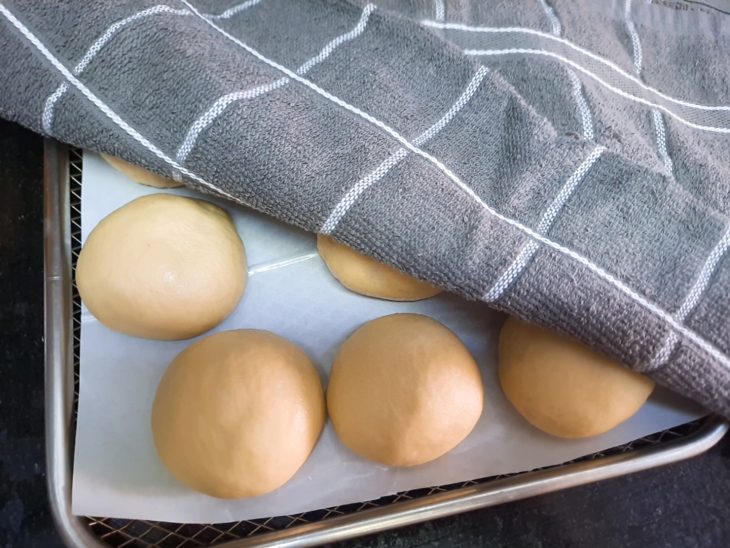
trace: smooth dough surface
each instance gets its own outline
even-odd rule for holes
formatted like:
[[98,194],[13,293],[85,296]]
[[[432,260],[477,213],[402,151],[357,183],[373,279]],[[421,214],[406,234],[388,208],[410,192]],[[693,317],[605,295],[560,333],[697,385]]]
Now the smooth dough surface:
[[339,349],[332,368],[327,391],[328,410],[337,434],[346,446],[363,457],[391,466],[413,466],[436,459],[457,446],[473,429],[481,415],[483,406],[483,384],[476,362],[458,337],[443,325],[428,317],[415,314],[394,314],[368,322],[354,332]]
[[523,417],[537,428],[555,436],[567,438],[584,438],[598,435],[610,430],[634,415],[646,401],[655,386],[652,380],[592,350],[581,343],[545,329],[510,317],[502,328],[499,346],[499,379],[505,395]]
[[105,325],[117,331],[139,337],[171,340],[189,338],[203,333],[218,324],[232,312],[241,298],[247,279],[247,266],[243,244],[228,213],[219,207],[206,201],[165,194],[155,194],[136,199],[111,213],[92,230],[83,246],[77,264],[76,281],[81,298],[92,314]]
[[125,161],[117,157],[102,153],[101,156],[113,167],[131,179],[141,184],[158,188],[172,188],[184,186],[183,184],[151,172],[143,168]]
[[306,354],[294,344],[268,331],[242,329],[222,332],[207,337],[187,348],[174,359],[162,377],[153,405],[151,423],[155,445],[162,462],[179,481],[200,492],[219,498],[236,498],[257,496],[273,491],[288,481],[308,458],[319,437],[325,422],[325,402],[320,377]]
[[414,301],[432,297],[440,293],[441,289],[429,283],[417,279],[371,257],[362,254],[345,245],[340,243],[329,237],[321,234],[317,237],[318,251],[333,276],[345,287],[355,292],[363,295],[396,301]]

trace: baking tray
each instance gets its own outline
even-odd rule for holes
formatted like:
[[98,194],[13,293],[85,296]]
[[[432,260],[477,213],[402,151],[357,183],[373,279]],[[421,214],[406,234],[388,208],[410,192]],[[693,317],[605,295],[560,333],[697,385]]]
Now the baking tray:
[[707,450],[719,441],[729,426],[717,417],[711,416],[560,465],[522,473],[484,478],[456,484],[402,492],[375,500],[286,516],[219,524],[186,524],[94,517],[74,516],[71,511],[71,493],[76,409],[79,379],[80,301],[72,280],[80,244],[80,196],[82,173],[82,151],[48,140],[45,145],[44,159],[45,291],[45,366],[47,477],[51,507],[60,536],[68,546],[143,546],[182,547],[218,544],[229,546],[250,546],[315,545],[372,533],[619,476],[689,458]]

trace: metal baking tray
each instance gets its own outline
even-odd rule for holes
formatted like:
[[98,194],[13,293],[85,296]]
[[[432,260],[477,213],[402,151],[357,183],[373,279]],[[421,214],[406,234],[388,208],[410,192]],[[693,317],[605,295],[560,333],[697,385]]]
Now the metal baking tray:
[[689,458],[707,450],[719,441],[729,426],[717,417],[711,416],[561,465],[523,473],[477,479],[462,483],[403,492],[371,501],[335,507],[294,515],[219,524],[185,524],[97,517],[79,517],[71,514],[71,493],[79,362],[80,304],[73,282],[73,273],[80,244],[80,207],[82,176],[82,152],[47,140],[44,155],[45,294],[45,369],[47,474],[50,502],[58,530],[64,542],[70,546],[144,546],[181,547],[221,544],[228,546],[291,546],[314,545],[372,533],[619,476]]

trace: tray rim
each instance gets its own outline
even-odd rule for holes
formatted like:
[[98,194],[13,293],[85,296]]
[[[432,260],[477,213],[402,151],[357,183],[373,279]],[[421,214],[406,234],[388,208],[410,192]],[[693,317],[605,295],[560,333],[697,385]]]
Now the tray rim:
[[[632,473],[690,458],[711,449],[728,431],[728,423],[712,414],[697,431],[680,439],[624,453],[521,474],[358,512],[220,544],[226,547],[261,546],[307,546],[342,540],[404,526]],[[104,545],[71,510],[71,415],[73,396],[72,296],[69,194],[69,148],[57,141],[46,139],[44,145],[44,283],[45,409],[47,485],[50,505],[56,528],[65,544],[69,546],[100,547]]]

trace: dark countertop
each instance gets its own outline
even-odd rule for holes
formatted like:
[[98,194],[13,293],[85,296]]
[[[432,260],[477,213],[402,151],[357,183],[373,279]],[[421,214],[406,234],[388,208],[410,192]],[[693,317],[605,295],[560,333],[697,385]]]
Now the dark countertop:
[[[730,546],[730,437],[726,436],[713,450],[691,460],[621,478],[452,517],[348,542],[349,547],[442,545],[449,546],[618,546],[624,547],[675,546]],[[43,402],[43,264],[42,139],[13,124],[0,122],[0,546],[59,546],[47,501],[45,471]]]

